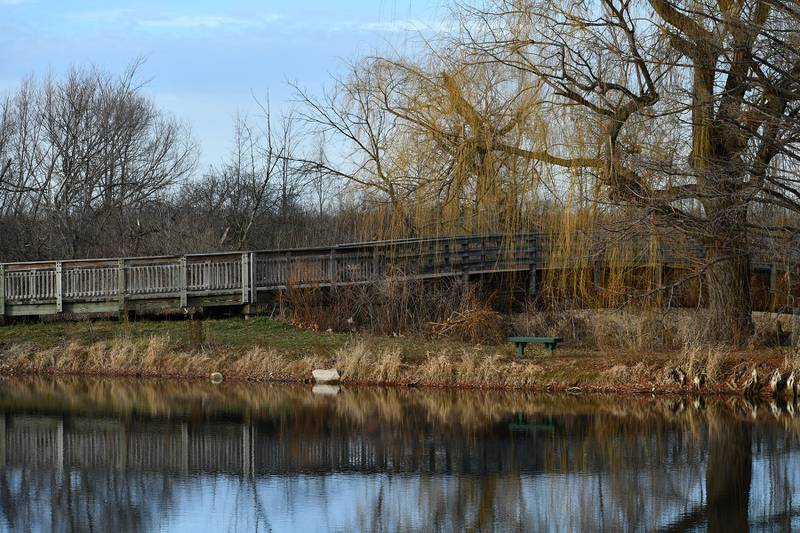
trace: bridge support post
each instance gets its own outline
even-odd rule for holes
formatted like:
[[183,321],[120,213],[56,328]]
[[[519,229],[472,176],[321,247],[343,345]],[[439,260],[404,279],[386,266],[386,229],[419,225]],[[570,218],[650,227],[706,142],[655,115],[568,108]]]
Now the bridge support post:
[[56,262],[55,281],[56,310],[57,313],[63,313],[63,266],[61,262]]
[[180,302],[180,306],[185,309],[188,305],[187,283],[187,259],[185,255],[180,257],[179,262],[179,280]]
[[125,301],[126,293],[126,281],[125,260],[119,258],[117,268],[117,291],[118,305],[120,314],[126,314],[126,305]]
[[528,290],[528,296],[534,296],[537,292],[537,266],[535,263],[530,265],[529,269]]

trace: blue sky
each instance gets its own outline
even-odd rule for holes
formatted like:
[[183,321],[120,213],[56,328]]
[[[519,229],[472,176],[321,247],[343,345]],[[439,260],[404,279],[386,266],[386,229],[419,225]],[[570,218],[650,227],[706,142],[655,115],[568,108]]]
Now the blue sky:
[[333,73],[342,72],[345,61],[377,50],[410,49],[420,33],[440,28],[446,11],[445,0],[356,0],[232,1],[184,0],[175,1],[131,0],[123,2],[102,1],[0,0],[0,91],[13,90],[25,75],[61,74],[71,66],[95,65],[109,72],[120,72],[139,56],[146,60],[139,77],[149,81],[145,90],[160,106],[188,123],[201,149],[201,169],[225,156],[230,148],[232,121],[237,112],[253,115],[258,113],[252,94],[262,98],[269,92],[273,110],[283,108],[294,96],[286,81],[293,81],[314,92],[319,92]]

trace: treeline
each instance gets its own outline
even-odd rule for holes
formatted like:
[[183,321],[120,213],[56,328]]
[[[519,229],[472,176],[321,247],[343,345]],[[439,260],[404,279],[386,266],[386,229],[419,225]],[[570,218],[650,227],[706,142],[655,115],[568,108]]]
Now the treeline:
[[271,118],[267,107],[257,120],[236,119],[233,130],[233,146],[230,157],[206,170],[198,169],[198,150],[187,127],[159,109],[143,93],[137,74],[138,63],[118,77],[93,69],[72,69],[64,78],[29,79],[0,103],[0,261],[14,261],[107,256],[126,256],[205,251],[304,246],[354,238],[356,209],[340,201],[341,186],[328,176],[306,170],[291,159],[304,143],[296,117]]

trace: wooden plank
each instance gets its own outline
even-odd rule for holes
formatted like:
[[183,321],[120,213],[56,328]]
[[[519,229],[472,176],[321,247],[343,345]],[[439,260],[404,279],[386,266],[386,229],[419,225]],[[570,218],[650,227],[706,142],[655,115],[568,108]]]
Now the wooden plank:
[[250,294],[249,301],[252,303],[257,303],[257,297],[256,274],[256,255],[252,252],[248,253],[249,276],[249,280]]
[[178,271],[180,306],[183,308],[187,307],[188,302],[187,293],[187,256],[183,256],[179,258],[178,266],[179,272]]
[[56,301],[56,312],[59,313],[63,312],[63,266],[61,262],[57,262],[56,265],[55,291]]
[[52,315],[57,313],[55,303],[39,304],[8,304],[7,302],[5,310],[5,316],[13,317],[14,316],[35,316]]
[[248,253],[241,253],[241,304],[247,304],[250,300],[250,278],[249,255]]

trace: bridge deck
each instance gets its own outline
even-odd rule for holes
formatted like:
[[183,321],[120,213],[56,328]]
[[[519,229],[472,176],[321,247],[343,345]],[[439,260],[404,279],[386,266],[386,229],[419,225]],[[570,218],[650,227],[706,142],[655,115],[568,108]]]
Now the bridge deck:
[[[291,287],[328,287],[369,283],[391,275],[418,279],[535,270],[555,266],[547,262],[548,253],[547,238],[543,233],[449,237],[353,243],[329,247],[148,257],[52,261],[0,264],[0,316],[55,315],[62,313],[82,313],[151,312],[213,306],[258,304],[266,299],[266,293]],[[651,251],[645,250],[630,260],[644,264],[659,263],[668,265],[692,263],[689,256],[661,250],[657,259],[650,257]],[[579,261],[603,261],[601,252],[588,252],[584,255],[572,257],[563,264]],[[775,272],[780,267],[768,260],[753,266]]]

